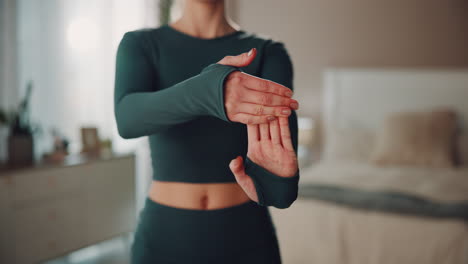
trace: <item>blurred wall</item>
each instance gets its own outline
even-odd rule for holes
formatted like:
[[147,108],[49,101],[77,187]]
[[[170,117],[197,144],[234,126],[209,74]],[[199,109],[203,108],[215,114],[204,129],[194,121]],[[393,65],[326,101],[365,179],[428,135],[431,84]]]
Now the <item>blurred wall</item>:
[[17,58],[16,53],[16,47],[17,43],[16,38],[16,0],[0,0],[0,108],[9,110],[18,103],[18,95],[16,92],[17,79],[16,62]]
[[319,116],[321,109],[321,71],[326,67],[340,66],[351,67],[459,67],[468,66],[468,1],[462,0],[354,0],[350,1],[338,0],[296,0],[292,1],[276,0],[237,0],[230,3],[233,19],[247,30],[268,35],[284,42],[290,53],[295,69],[295,95],[301,103],[301,108],[298,113],[304,115]]
[[81,135],[79,130],[81,126],[97,126],[101,137],[114,139],[114,147],[119,148],[126,143],[117,134],[113,112],[113,88],[116,50],[124,32],[142,27],[157,20],[157,13],[154,9],[147,16],[145,11],[151,9],[147,0],[130,1],[124,0],[80,0],[74,1],[52,0],[17,0],[18,91],[22,95],[27,82],[31,79],[34,83],[31,105],[31,119],[43,129],[42,137],[37,142],[36,151],[38,156],[52,147],[49,131],[56,128],[71,141],[70,147],[73,152],[81,150]]

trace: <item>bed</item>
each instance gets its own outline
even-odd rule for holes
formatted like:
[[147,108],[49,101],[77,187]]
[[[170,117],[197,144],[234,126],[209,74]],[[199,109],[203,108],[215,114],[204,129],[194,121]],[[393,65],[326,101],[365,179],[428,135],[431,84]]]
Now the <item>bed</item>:
[[[468,70],[362,69],[329,69],[324,74],[324,121],[325,141],[322,160],[310,167],[301,169],[300,192],[298,201],[288,210],[271,210],[277,226],[284,263],[427,263],[468,264],[468,164],[461,162],[454,168],[440,168],[397,166],[377,166],[361,156],[368,151],[384,118],[392,113],[403,111],[424,111],[437,107],[449,107],[457,112],[457,134],[466,136],[468,128]],[[356,140],[355,144],[347,147],[347,155],[336,155],[337,131],[341,131],[342,138]]]

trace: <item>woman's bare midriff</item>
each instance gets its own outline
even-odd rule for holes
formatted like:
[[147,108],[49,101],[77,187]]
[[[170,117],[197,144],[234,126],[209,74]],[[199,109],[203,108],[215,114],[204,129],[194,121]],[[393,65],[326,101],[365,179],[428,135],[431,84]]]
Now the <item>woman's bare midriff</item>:
[[169,206],[179,208],[201,210],[208,210],[219,209],[242,204],[250,200],[246,194],[236,182],[232,183],[194,183],[172,182],[152,181],[148,195],[150,199],[158,203]]

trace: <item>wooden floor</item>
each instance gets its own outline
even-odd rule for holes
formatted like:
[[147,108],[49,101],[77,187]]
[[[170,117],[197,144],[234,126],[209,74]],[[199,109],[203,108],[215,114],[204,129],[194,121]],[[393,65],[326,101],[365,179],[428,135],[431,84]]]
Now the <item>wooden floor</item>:
[[127,235],[119,237],[99,243],[89,247],[78,250],[65,256],[42,263],[43,264],[130,264],[130,249],[131,241],[133,237],[133,233]]

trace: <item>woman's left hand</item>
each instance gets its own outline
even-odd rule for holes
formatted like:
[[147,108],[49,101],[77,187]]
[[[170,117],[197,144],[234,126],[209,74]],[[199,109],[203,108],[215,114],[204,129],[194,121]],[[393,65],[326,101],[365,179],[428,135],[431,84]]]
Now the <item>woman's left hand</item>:
[[[276,119],[265,124],[247,125],[248,139],[248,150],[247,155],[253,162],[267,170],[281,177],[291,177],[295,175],[298,169],[298,164],[297,157],[294,150],[291,138],[289,126],[288,117],[277,117]],[[238,156],[230,162],[229,166],[235,177],[237,182],[249,197],[252,201],[258,202],[258,198],[252,178],[246,174],[242,156]]]

